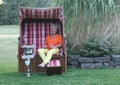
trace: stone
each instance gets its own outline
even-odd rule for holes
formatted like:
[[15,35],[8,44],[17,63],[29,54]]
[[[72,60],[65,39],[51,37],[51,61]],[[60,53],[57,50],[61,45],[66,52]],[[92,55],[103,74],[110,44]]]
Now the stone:
[[114,67],[120,69],[120,66],[116,66]]
[[120,55],[112,55],[111,57],[112,61],[116,62],[120,62]]
[[104,67],[102,63],[81,63],[80,67],[82,68],[80,69],[91,69],[100,68]]
[[120,62],[115,62],[115,64],[114,62],[115,66],[120,66]]
[[75,66],[79,67],[79,61],[80,55],[68,55],[67,58],[67,64],[73,66]]
[[95,57],[95,62],[110,62],[110,56],[105,56],[107,57]]
[[112,61],[110,61],[109,64],[109,66],[114,67],[115,65],[116,64]]
[[92,63],[94,62],[94,58],[81,57],[80,56],[79,61],[81,64],[82,62],[85,63],[83,62]]
[[109,63],[104,62],[103,65],[105,67],[109,67],[110,66]]
[[103,64],[101,63],[95,63],[95,68],[102,68],[103,66]]
[[95,68],[95,64],[93,63],[81,63],[80,65],[81,69],[94,69]]
[[68,55],[67,58],[68,60],[67,61],[68,67],[75,68],[87,69],[91,69],[104,68],[104,67],[107,68],[120,68],[120,55],[114,55],[103,57],[93,57],[95,58],[91,57],[82,57],[79,55]]
[[76,66],[69,65],[66,67],[71,68],[78,68],[80,67]]

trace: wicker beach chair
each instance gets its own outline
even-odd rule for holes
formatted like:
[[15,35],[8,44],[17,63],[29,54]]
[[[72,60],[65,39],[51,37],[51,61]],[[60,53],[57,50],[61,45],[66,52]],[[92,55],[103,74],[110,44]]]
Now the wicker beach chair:
[[[20,25],[20,31],[18,47],[18,69],[19,73],[25,73],[26,71],[25,60],[20,57],[24,54],[24,51],[22,47],[20,46],[24,44],[24,40],[23,38],[25,34],[27,39],[26,41],[27,45],[34,45],[33,52],[34,56],[35,57],[30,59],[30,70],[32,73],[41,72],[45,72],[49,71],[50,68],[45,67],[45,68],[38,67],[38,63],[39,65],[42,61],[38,54],[37,49],[42,48],[43,48],[45,40],[45,37],[50,34],[50,25],[53,24],[53,23],[58,25],[59,27],[59,33],[63,35],[63,41],[65,41],[64,36],[64,20],[63,11],[63,7],[47,8],[34,8],[24,7],[20,7],[19,9]],[[57,67],[61,66],[61,71],[64,72],[67,70],[67,61],[66,46],[65,42],[62,43],[64,43],[62,47],[60,49],[60,53],[59,53],[53,56],[50,62],[50,67]]]

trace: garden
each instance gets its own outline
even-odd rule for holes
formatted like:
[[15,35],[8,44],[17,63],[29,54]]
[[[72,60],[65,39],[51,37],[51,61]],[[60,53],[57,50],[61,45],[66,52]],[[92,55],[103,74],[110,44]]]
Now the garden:
[[[70,55],[72,59],[76,59],[71,55],[79,56],[83,58],[93,58],[97,60],[101,60],[98,58],[111,56],[114,55],[120,56],[120,14],[120,1],[118,0],[61,0],[57,1],[55,0],[51,0],[49,3],[43,0],[40,1],[44,3],[44,4],[38,4],[39,0],[34,0],[37,2],[35,3],[29,3],[32,2],[31,0],[27,1],[27,0],[22,2],[18,0],[19,4],[15,1],[13,0],[9,1],[7,0],[3,0],[7,3],[5,4],[0,5],[0,17],[0,30],[0,85],[119,85],[120,83],[119,78],[120,80],[120,71],[119,66],[116,68],[111,67],[107,68],[101,67],[102,68],[92,69],[84,69],[71,67],[68,67],[68,70],[60,75],[47,76],[45,73],[37,73],[31,74],[31,77],[29,78],[24,74],[19,74],[18,71],[18,62],[17,58],[18,44],[18,38],[20,30],[19,27],[18,11],[14,11],[20,6],[45,7],[46,3],[46,7],[55,6],[63,6],[64,8],[64,13],[65,25],[64,23],[66,38],[67,46],[67,50],[68,58]],[[105,61],[104,65],[108,65]],[[78,61],[84,61],[82,59]],[[9,11],[9,17],[8,15],[7,11],[8,13]],[[68,64],[72,64],[70,63],[68,62]],[[15,6],[16,8],[13,7]],[[7,8],[6,10],[4,9]]]
[[[0,49],[1,47],[0,52],[0,85],[119,85],[120,83],[119,78],[120,80],[120,69],[116,68],[115,69],[111,68],[90,69],[84,69],[72,68],[68,68],[67,72],[63,73],[60,75],[47,76],[45,73],[41,73],[31,74],[31,76],[30,78],[26,77],[26,74],[19,74],[18,71],[17,51],[19,49],[17,48],[18,42],[18,37],[17,39],[19,32],[19,26],[17,25],[4,25],[0,26]],[[3,36],[4,34],[4,38]]]

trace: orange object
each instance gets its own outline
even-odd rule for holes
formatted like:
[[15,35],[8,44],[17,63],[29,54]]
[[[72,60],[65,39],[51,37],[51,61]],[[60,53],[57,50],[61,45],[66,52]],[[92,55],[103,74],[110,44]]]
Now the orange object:
[[50,45],[56,46],[60,44],[63,44],[62,35],[58,34],[53,38],[51,35],[50,37],[50,35],[46,37],[45,44],[46,45],[48,50],[50,50]]

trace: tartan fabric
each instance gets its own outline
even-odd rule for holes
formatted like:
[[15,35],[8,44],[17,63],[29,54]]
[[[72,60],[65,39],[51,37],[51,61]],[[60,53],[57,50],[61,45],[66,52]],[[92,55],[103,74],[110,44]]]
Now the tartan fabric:
[[48,66],[51,67],[60,67],[61,65],[60,60],[51,60]]
[[63,8],[62,7],[54,8],[28,8],[23,7],[19,8],[20,19],[21,23],[23,19],[26,18],[39,19],[57,19],[57,18],[61,20],[62,22],[63,20]]
[[[62,11],[61,6],[60,8],[54,9],[32,9],[24,8],[20,8],[19,12],[20,14],[20,38],[19,43],[20,43],[24,44],[23,36],[26,35],[27,37],[27,44],[30,45],[34,45],[33,53],[36,55],[38,55],[37,49],[42,48],[43,48],[45,41],[45,37],[50,34],[50,24],[52,24],[53,23],[58,25],[59,27],[59,33],[63,35],[63,24],[61,14]],[[63,46],[60,50],[60,53],[56,55],[58,55],[59,56],[64,54],[64,50]],[[23,52],[22,48],[19,48],[19,55],[22,55],[23,53]],[[60,18],[61,16],[61,20]]]

